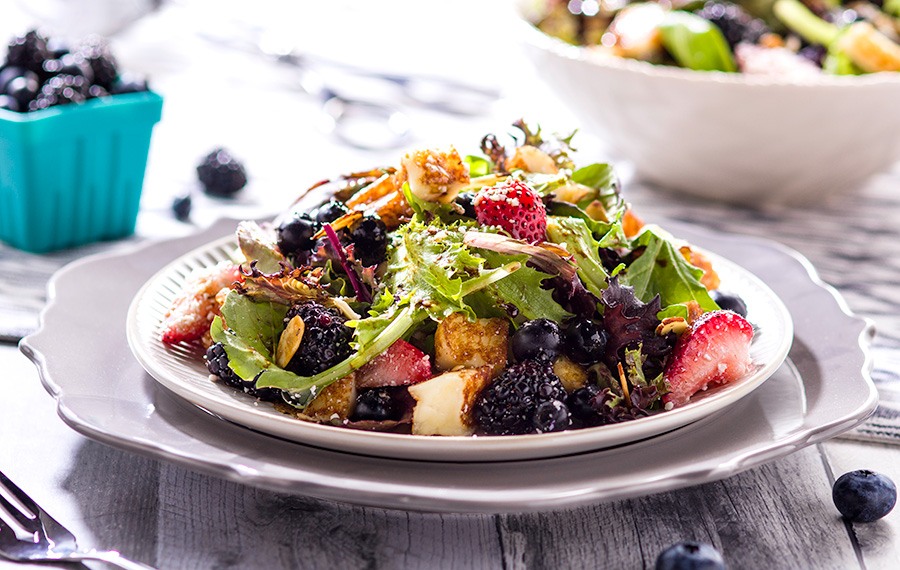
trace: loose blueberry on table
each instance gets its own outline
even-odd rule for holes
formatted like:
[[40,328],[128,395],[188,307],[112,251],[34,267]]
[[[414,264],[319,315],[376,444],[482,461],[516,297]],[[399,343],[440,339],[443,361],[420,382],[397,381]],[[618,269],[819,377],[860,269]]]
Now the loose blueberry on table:
[[897,490],[893,481],[884,475],[868,470],[857,470],[844,474],[834,482],[832,496],[835,505],[843,517],[852,522],[865,523],[873,522],[886,516],[895,506],[897,498]]

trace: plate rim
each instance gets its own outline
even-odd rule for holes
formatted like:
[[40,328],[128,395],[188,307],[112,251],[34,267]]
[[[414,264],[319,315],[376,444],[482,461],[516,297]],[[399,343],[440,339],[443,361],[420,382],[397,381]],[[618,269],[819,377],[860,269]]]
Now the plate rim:
[[480,462],[547,458],[599,450],[624,445],[670,432],[723,411],[762,385],[785,361],[793,342],[793,320],[783,301],[756,275],[723,256],[709,252],[715,265],[727,265],[729,271],[737,271],[742,279],[750,282],[772,305],[766,308],[772,318],[780,323],[783,331],[772,358],[739,382],[722,388],[686,406],[619,424],[544,434],[529,434],[517,436],[430,436],[373,432],[307,422],[273,411],[252,406],[251,397],[233,394],[223,387],[223,394],[197,391],[163,367],[146,342],[153,342],[153,333],[139,330],[139,315],[164,283],[176,272],[180,274],[199,257],[212,258],[211,252],[225,251],[237,245],[233,233],[209,241],[177,256],[154,273],[141,287],[130,302],[126,322],[126,335],[131,352],[147,373],[167,389],[196,406],[227,421],[302,444],[369,456],[429,461]]
[[[359,488],[359,481],[344,474],[328,477],[312,476],[304,465],[274,466],[271,456],[236,465],[233,459],[195,439],[174,446],[148,437],[139,438],[119,430],[108,431],[89,417],[81,417],[77,401],[70,407],[65,391],[51,375],[44,352],[48,340],[47,318],[58,301],[54,285],[78,267],[95,259],[137,253],[144,249],[160,245],[185,251],[194,245],[204,242],[237,221],[225,219],[194,235],[150,242],[128,249],[93,256],[71,264],[55,275],[50,287],[50,300],[42,313],[40,329],[20,342],[20,349],[37,367],[42,384],[56,401],[58,413],[62,420],[77,432],[101,442],[159,460],[166,460],[193,470],[272,490],[383,508],[436,512],[492,513],[541,511],[644,495],[717,480],[781,457],[850,429],[864,421],[877,406],[877,391],[871,377],[872,355],[869,346],[874,329],[871,320],[854,315],[838,292],[820,279],[813,265],[799,252],[768,239],[732,234],[689,226],[693,234],[719,240],[736,240],[772,248],[801,265],[811,284],[832,299],[848,329],[847,342],[855,342],[854,359],[849,368],[860,373],[851,375],[865,395],[853,408],[776,441],[770,440],[749,447],[746,442],[729,452],[727,461],[720,456],[702,461],[690,469],[668,474],[653,481],[614,487],[584,486],[578,493],[565,496],[548,496],[533,488],[518,488],[519,494],[487,497],[476,494],[459,494],[451,497],[424,486],[405,486],[399,489],[383,483]],[[678,222],[666,221],[665,227],[676,226]]]

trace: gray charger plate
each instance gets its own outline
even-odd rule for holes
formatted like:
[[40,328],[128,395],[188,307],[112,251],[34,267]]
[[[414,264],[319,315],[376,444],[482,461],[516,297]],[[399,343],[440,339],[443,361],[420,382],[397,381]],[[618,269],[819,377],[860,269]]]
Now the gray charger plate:
[[772,242],[705,231],[663,222],[674,234],[731,260],[760,277],[787,306],[794,323],[794,341],[788,359],[765,383],[727,409],[679,429],[629,445],[561,457],[500,462],[436,462],[370,457],[317,448],[259,433],[208,414],[159,385],[132,356],[125,334],[126,317],[132,298],[152,275],[176,258],[233,230],[235,220],[221,220],[205,231],[189,237],[149,244],[131,251],[91,257],[64,268],[51,282],[51,301],[42,315],[42,329],[22,341],[21,349],[37,366],[46,389],[57,399],[59,415],[73,429],[99,441],[243,483],[294,493],[380,507],[429,511],[480,512],[536,511],[641,495],[721,479],[851,429],[871,414],[878,402],[867,348],[874,330],[869,323],[850,314],[839,295],[819,280],[809,263],[797,253]]

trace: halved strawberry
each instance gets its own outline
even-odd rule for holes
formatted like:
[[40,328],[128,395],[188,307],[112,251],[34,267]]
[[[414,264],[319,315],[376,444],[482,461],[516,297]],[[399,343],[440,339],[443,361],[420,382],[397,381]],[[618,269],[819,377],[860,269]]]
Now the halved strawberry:
[[512,180],[492,187],[487,187],[480,190],[473,201],[478,223],[488,226],[499,226],[514,238],[533,243],[537,243],[546,240],[547,217],[546,210],[539,194],[522,181]]
[[160,337],[164,344],[175,344],[181,342],[192,342],[200,339],[207,333],[214,318],[221,311],[216,297],[221,290],[230,287],[234,282],[243,280],[240,268],[231,262],[223,261],[215,266],[198,271],[190,276],[166,313],[160,326]]
[[711,385],[723,384],[736,380],[748,372],[752,367],[749,351],[753,333],[752,327],[747,320],[733,312],[720,310],[706,313],[696,320],[691,328],[679,338],[664,372],[664,377],[671,391],[662,398],[665,403],[680,406],[688,402],[691,396]]
[[431,378],[432,374],[431,364],[429,356],[404,340],[398,340],[385,351],[358,370],[356,377],[356,384],[358,388],[371,388],[389,386],[404,386],[418,383]]

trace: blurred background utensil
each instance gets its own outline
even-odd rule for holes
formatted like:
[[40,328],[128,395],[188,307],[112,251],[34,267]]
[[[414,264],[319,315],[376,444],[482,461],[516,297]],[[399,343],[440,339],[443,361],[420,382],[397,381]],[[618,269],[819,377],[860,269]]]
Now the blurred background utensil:
[[77,562],[97,560],[125,570],[154,570],[149,566],[128,560],[115,551],[80,550],[72,533],[49,515],[30,497],[4,474],[0,471],[0,556],[19,562],[46,563]]

